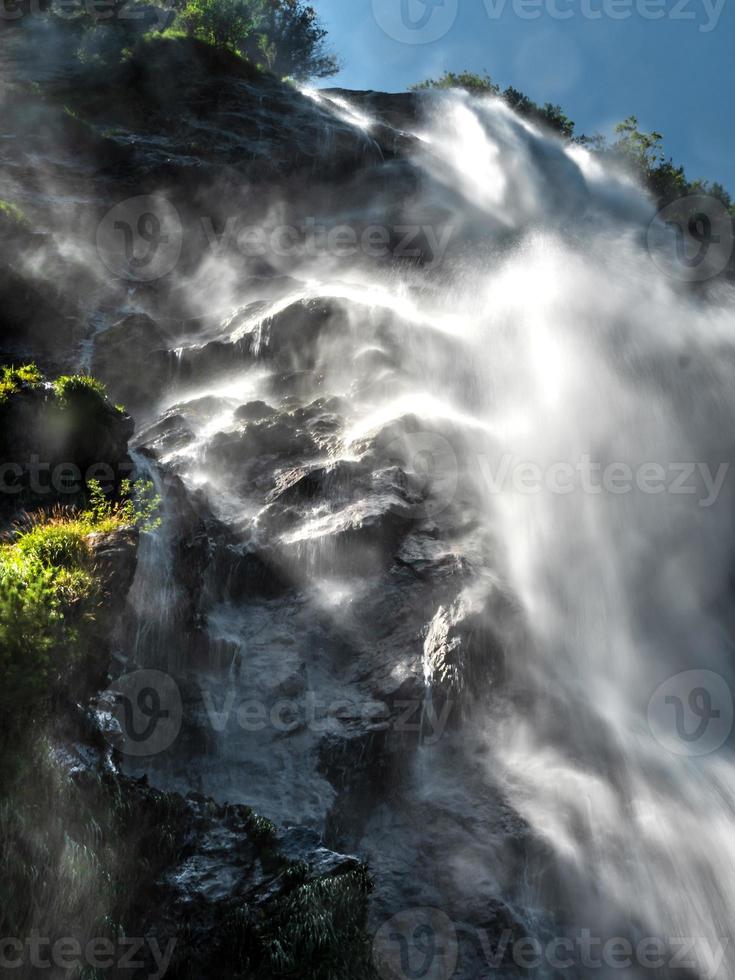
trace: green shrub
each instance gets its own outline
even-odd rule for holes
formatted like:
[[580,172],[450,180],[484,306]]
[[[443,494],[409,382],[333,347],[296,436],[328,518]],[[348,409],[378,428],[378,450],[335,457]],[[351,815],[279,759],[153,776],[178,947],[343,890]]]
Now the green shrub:
[[269,70],[281,78],[290,77],[299,80],[328,77],[339,71],[339,61],[324,45],[327,32],[320,22],[314,8],[301,0],[188,0],[170,28],[164,33],[168,36],[186,35],[227,50]]
[[174,28],[185,32],[188,36],[196,38],[214,46],[226,49],[238,54],[243,52],[249,39],[255,32],[260,13],[260,4],[249,0],[190,0],[177,17]]
[[60,403],[66,404],[83,399],[92,397],[96,400],[105,399],[107,394],[105,385],[97,379],[87,375],[65,375],[58,378],[53,385],[56,396]]
[[[319,878],[311,882],[299,884],[270,909],[267,929],[263,938],[268,975],[297,976],[306,980],[358,980],[374,976],[370,967],[370,943],[365,930],[366,899],[373,886],[367,868],[361,867],[336,876]],[[298,880],[299,870],[294,872],[294,883]]]
[[63,606],[54,571],[35,556],[23,554],[14,548],[5,546],[0,552],[0,714],[9,732],[29,724],[46,706],[49,694],[49,683],[55,666],[66,667],[60,660],[70,655],[73,638],[67,635]]
[[259,49],[264,53],[266,66],[280,78],[287,77],[302,81],[314,78],[323,78],[336,74],[340,68],[339,59],[325,48],[327,31],[320,23],[315,9],[301,0],[281,0],[266,5],[258,21]]
[[82,517],[91,529],[104,532],[114,530],[124,526],[136,527],[145,532],[151,532],[160,526],[161,522],[160,514],[161,500],[151,481],[138,480],[133,483],[128,480],[122,481],[118,497],[108,498],[98,481],[90,480],[89,485],[90,504],[88,509],[82,513]]
[[431,89],[461,89],[473,95],[489,95],[496,96],[500,94],[500,87],[494,83],[487,72],[482,75],[468,71],[457,73],[447,71],[437,79],[427,79],[410,87],[411,90],[416,91]]
[[274,822],[251,811],[247,821],[246,830],[250,838],[260,847],[264,847],[271,843],[276,835],[276,828]]
[[3,366],[0,372],[0,405],[25,386],[35,386],[43,383],[43,378],[35,364],[29,363],[16,368],[12,366]]
[[149,531],[157,526],[160,501],[149,482],[123,483],[120,496],[113,500],[106,498],[98,482],[91,485],[89,507],[81,512],[59,512],[32,520],[17,529],[10,539],[0,545],[0,714],[10,727],[24,725],[27,719],[44,713],[59,682],[87,651],[87,628],[94,619],[102,594],[89,546],[89,536],[96,532],[110,532],[130,525]]

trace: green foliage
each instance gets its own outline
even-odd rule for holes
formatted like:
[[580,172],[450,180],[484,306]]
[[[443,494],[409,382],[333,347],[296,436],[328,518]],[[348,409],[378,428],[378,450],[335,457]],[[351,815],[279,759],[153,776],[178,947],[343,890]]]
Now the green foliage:
[[731,213],[735,214],[735,204],[729,192],[719,182],[711,182],[700,180],[695,180],[689,186],[689,193],[713,197],[720,201]]
[[340,68],[339,60],[327,50],[325,45],[327,31],[320,23],[315,9],[301,0],[280,0],[266,4],[257,23],[259,49],[264,53],[266,66],[280,78],[288,77],[302,81],[314,78],[323,78],[336,74]]
[[91,570],[89,552],[84,539],[86,524],[65,523],[62,519],[52,519],[18,533],[17,540],[0,546],[0,713],[11,728],[27,724],[28,719],[44,714],[57,683],[79,657],[82,651],[80,629],[93,612],[98,597],[97,584]]
[[58,378],[53,385],[56,396],[60,403],[67,404],[72,402],[91,398],[95,401],[106,398],[106,388],[102,382],[88,375],[65,375]]
[[431,89],[462,89],[473,95],[489,95],[496,96],[500,94],[500,87],[494,82],[486,72],[482,75],[468,71],[457,73],[446,71],[437,79],[428,79],[410,86],[410,90],[417,91]]
[[277,976],[297,976],[311,980],[342,980],[347,977],[357,980],[370,977],[370,944],[365,929],[365,912],[366,898],[372,888],[372,882],[366,867],[361,867],[340,875],[320,878],[311,882],[299,883],[299,869],[293,872],[291,884],[295,885],[269,912],[267,931],[264,937],[266,957],[270,973]]
[[541,109],[537,110],[540,119],[553,130],[567,140],[571,140],[574,135],[575,124],[563,111],[560,106],[547,102]]
[[0,226],[6,224],[12,227],[29,227],[29,222],[23,211],[16,205],[10,202],[0,199]]
[[160,501],[149,482],[141,481],[123,483],[119,499],[107,499],[98,483],[91,483],[89,508],[80,512],[58,512],[40,517],[18,528],[8,541],[0,545],[0,713],[9,726],[24,724],[29,718],[44,714],[59,682],[86,652],[87,627],[94,619],[102,594],[89,546],[89,536],[94,533],[105,533],[132,525],[149,531],[158,526]]
[[140,479],[132,483],[128,480],[123,480],[120,486],[119,495],[113,499],[107,496],[98,481],[90,480],[89,484],[90,508],[82,513],[82,518],[92,530],[106,532],[126,526],[135,527],[144,532],[151,532],[160,526],[161,522],[160,514],[161,500],[151,481]]
[[692,192],[692,187],[686,179],[684,168],[675,166],[671,160],[666,158],[663,148],[663,136],[655,131],[649,133],[639,130],[637,117],[631,116],[615,126],[616,140],[610,148],[602,147],[602,151],[632,171],[636,177],[650,189],[660,204],[667,203]]
[[[158,8],[144,0],[107,0],[103,5],[87,4],[70,26],[78,32],[78,46],[75,54],[80,63],[91,70],[102,69],[114,66],[124,60],[139,39],[153,24],[160,25],[162,17],[166,23],[170,18],[165,4],[161,3]],[[88,125],[73,113],[69,113],[77,122]],[[69,29],[70,23],[66,20],[62,29]],[[57,16],[64,17],[60,10]]]
[[16,368],[12,366],[3,366],[0,370],[0,405],[25,386],[35,386],[43,383],[43,378],[35,364],[29,363]]
[[274,823],[268,819],[257,814],[253,811],[251,811],[247,820],[246,829],[248,836],[260,847],[264,847],[270,844],[276,836],[276,828]]
[[110,879],[104,866],[106,854],[99,854],[99,823],[83,803],[80,792],[72,782],[62,779],[54,764],[49,744],[43,740],[14,752],[15,772],[9,772],[7,760],[3,764],[3,792],[0,801],[0,927],[3,935],[25,936],[34,927],[57,927],[61,921],[68,933],[90,938],[102,934],[104,914],[110,903]]
[[0,552],[0,715],[10,731],[32,719],[46,704],[49,692],[49,680],[60,649],[67,653],[64,614],[54,572],[40,560],[4,547]]
[[314,8],[301,0],[187,0],[172,25],[165,33],[170,37],[185,35],[237,54],[281,77],[290,77],[300,80],[326,77],[339,71],[339,61],[325,47],[327,32],[320,22]]
[[614,144],[614,150],[624,157],[644,174],[665,160],[662,147],[663,136],[659,132],[646,133],[638,130],[638,121],[636,116],[630,116],[615,126],[614,131],[618,138]]
[[240,55],[245,49],[249,38],[255,33],[260,14],[261,4],[248,0],[188,0],[187,4],[175,20],[174,29],[180,29],[188,35],[217,47],[226,49]]

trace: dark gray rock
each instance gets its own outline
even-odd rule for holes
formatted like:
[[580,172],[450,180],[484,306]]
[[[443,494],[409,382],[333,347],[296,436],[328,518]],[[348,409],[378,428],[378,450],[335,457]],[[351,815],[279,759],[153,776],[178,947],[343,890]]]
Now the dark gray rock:
[[123,318],[95,337],[92,360],[92,373],[107,385],[112,396],[134,409],[152,405],[159,399],[171,369],[171,358],[168,353],[171,340],[167,332],[147,314],[133,314]]

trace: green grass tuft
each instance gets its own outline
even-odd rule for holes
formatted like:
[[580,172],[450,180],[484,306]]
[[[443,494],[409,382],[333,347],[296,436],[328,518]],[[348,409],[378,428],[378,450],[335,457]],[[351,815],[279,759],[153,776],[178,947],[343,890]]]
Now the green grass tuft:
[[43,382],[43,377],[34,363],[28,363],[19,367],[9,366],[3,366],[0,370],[0,404],[5,402],[25,386],[37,386]]
[[87,375],[67,375],[57,378],[53,385],[56,396],[60,403],[65,404],[92,396],[96,399],[106,399],[107,393],[105,385],[97,379]]

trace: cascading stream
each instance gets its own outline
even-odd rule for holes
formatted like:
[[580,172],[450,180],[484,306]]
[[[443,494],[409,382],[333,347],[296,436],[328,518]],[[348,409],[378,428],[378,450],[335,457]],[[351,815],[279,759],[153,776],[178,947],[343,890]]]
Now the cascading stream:
[[[460,727],[405,761],[403,802],[387,801],[350,839],[371,857],[386,903],[450,904],[490,887],[541,937],[574,936],[584,928],[600,939],[660,939],[668,952],[655,972],[635,962],[627,973],[603,963],[597,976],[732,977],[735,952],[723,948],[735,916],[735,768],[730,743],[702,756],[672,752],[655,737],[647,718],[649,700],[660,685],[685,670],[710,671],[732,685],[731,642],[723,602],[732,561],[733,490],[727,464],[735,418],[735,317],[728,287],[713,287],[706,301],[658,270],[645,248],[653,207],[626,177],[609,172],[581,147],[562,147],[496,103],[454,95],[438,100],[435,121],[420,132],[414,162],[423,182],[408,214],[452,227],[447,251],[434,273],[391,273],[372,266],[307,259],[287,271],[298,283],[261,311],[227,320],[218,339],[226,344],[254,337],[253,361],[199,369],[168,395],[160,410],[184,413],[194,429],[191,442],[167,450],[163,461],[222,505],[219,516],[250,541],[277,543],[282,569],[301,594],[295,607],[225,601],[209,615],[210,631],[243,647],[242,690],[267,692],[276,682],[355,699],[370,663],[382,677],[421,676],[422,641],[415,631],[393,640],[404,659],[391,666],[382,633],[367,634],[360,616],[384,586],[354,525],[406,513],[395,483],[372,485],[359,500],[342,498],[338,478],[290,524],[241,460],[256,455],[252,424],[241,450],[237,406],[258,403],[286,418],[321,399],[330,400],[314,443],[291,451],[299,465],[325,466],[338,475],[369,460],[375,475],[400,442],[410,476],[422,483],[418,458],[428,449],[434,465],[424,483],[437,525],[417,532],[422,548],[470,563],[474,578],[462,594],[469,605],[500,587],[518,605],[524,628],[505,635],[505,678],[475,695]],[[331,799],[312,763],[322,733],[300,732],[288,742],[227,731],[201,774],[203,790],[256,803],[276,819],[323,821]],[[525,858],[522,881],[514,881],[490,797],[518,813],[540,845]],[[279,337],[279,318],[292,304],[309,301],[330,309],[335,329]],[[422,835],[446,860],[444,884],[400,888],[396,881],[423,875]],[[414,804],[440,808],[446,819],[430,829],[404,818]],[[696,938],[688,972],[670,964],[679,937]],[[199,364],[208,349],[201,343],[178,352],[177,364]],[[362,557],[360,576],[343,568],[345,548]],[[311,645],[301,668],[293,652],[306,635]],[[465,835],[456,833],[464,809],[477,821]],[[674,482],[691,463],[686,493]],[[232,308],[259,298],[233,293]],[[615,463],[617,478],[601,486],[604,474]],[[531,975],[555,976],[547,962]],[[590,975],[576,963],[564,975]],[[290,432],[272,429],[287,448]],[[288,757],[283,777],[272,762]]]
[[[731,642],[714,604],[726,586],[732,558],[732,490],[727,477],[716,499],[701,483],[681,493],[672,485],[653,495],[621,480],[611,489],[582,485],[579,467],[587,460],[601,471],[614,462],[638,472],[645,463],[664,468],[697,461],[714,474],[726,458],[732,424],[732,296],[718,295],[709,307],[666,280],[628,230],[615,228],[633,209],[605,214],[614,178],[598,194],[593,184],[581,243],[575,233],[534,232],[496,269],[480,272],[473,282],[485,308],[474,319],[481,387],[492,393],[484,416],[501,435],[492,458],[497,475],[503,459],[533,464],[553,484],[534,491],[509,483],[486,495],[487,516],[503,544],[508,578],[526,613],[532,642],[512,653],[514,682],[532,704],[487,725],[493,771],[500,769],[509,801],[552,846],[570,926],[603,938],[656,936],[670,948],[682,936],[697,942],[687,956],[694,976],[730,976],[732,952],[724,951],[733,919],[735,773],[729,748],[701,758],[674,755],[655,740],[646,722],[647,701],[659,684],[687,668],[714,671],[731,681]],[[464,140],[444,142],[442,181],[500,221],[535,203],[519,220],[547,228],[546,181],[529,180],[535,154],[507,153],[504,112],[489,106],[473,115],[461,104],[455,116],[467,134]],[[524,184],[507,203],[496,171]],[[574,466],[576,477],[557,490],[554,466]]]

